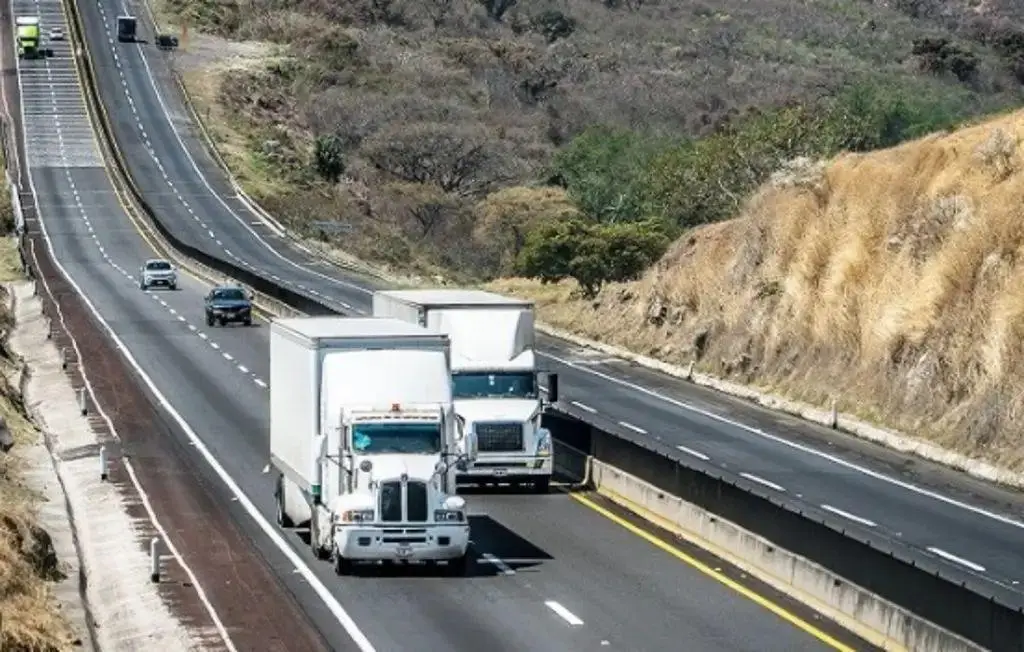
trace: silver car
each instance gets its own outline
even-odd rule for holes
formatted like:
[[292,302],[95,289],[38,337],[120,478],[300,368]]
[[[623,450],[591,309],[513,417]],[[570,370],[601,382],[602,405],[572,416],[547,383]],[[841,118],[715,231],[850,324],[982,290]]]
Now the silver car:
[[169,261],[161,259],[152,259],[145,262],[140,272],[139,281],[140,289],[146,290],[154,286],[162,286],[167,287],[171,290],[175,290],[177,286],[177,281],[176,270]]

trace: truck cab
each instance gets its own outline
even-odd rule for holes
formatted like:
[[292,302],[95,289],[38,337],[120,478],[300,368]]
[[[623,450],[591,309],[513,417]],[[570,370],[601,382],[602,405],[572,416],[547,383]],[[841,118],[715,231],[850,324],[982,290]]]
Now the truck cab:
[[472,432],[479,448],[476,460],[457,476],[460,483],[488,484],[493,483],[530,484],[539,492],[548,492],[552,470],[552,434],[540,424],[546,404],[541,398],[534,347],[534,305],[530,302],[477,290],[438,289],[377,291],[373,299],[374,316],[396,318],[419,324],[451,338],[453,392],[457,417],[464,432]]
[[462,432],[454,411],[450,370],[450,345],[448,337],[396,319],[312,317],[273,320],[270,331],[271,465],[279,471],[276,493],[278,524],[286,528],[309,524],[311,549],[318,559],[332,559],[337,574],[349,573],[355,562],[442,562],[451,574],[465,573],[469,560],[470,528],[465,499],[456,495],[456,473],[469,465],[476,456],[475,434]]
[[40,21],[39,17],[33,16],[20,16],[16,18],[16,35],[17,51],[19,58],[32,59],[41,56],[40,37]]
[[465,499],[455,494],[456,468],[464,467],[471,455],[448,454],[455,446],[455,437],[443,409],[436,406],[403,406],[396,403],[386,409],[377,408],[351,409],[342,414],[340,471],[342,488],[335,499],[333,527],[335,569],[341,574],[347,573],[353,560],[448,560],[451,574],[464,574],[468,560],[469,526]]

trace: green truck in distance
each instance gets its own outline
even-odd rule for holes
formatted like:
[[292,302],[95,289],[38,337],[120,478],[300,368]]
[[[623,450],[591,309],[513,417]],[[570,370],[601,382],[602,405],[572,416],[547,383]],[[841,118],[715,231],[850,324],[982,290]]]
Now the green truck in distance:
[[40,21],[39,17],[31,16],[16,17],[16,37],[18,54],[19,58],[32,59],[36,58],[42,55],[42,51],[40,45]]

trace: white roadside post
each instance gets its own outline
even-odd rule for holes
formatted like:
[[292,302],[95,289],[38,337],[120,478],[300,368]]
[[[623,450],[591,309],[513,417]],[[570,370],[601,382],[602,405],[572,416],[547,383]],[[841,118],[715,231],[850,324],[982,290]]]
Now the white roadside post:
[[87,413],[87,402],[86,391],[84,387],[79,389],[78,394],[78,401],[81,415],[85,416]]
[[108,478],[108,464],[106,446],[101,445],[99,450],[100,470],[100,477],[101,481],[106,481]]
[[67,370],[67,350],[65,347],[61,347],[60,352],[59,350],[61,368]]
[[150,555],[151,559],[150,576],[151,583],[159,583],[160,579],[160,542],[159,538],[154,536],[151,540],[150,545]]

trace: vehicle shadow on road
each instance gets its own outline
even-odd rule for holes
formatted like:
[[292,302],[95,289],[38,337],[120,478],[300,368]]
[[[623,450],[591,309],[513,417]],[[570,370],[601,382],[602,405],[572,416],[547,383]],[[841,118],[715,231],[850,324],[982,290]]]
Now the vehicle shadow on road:
[[[539,566],[542,562],[552,560],[552,556],[487,515],[469,516],[472,545],[469,551],[473,560],[469,565],[464,578],[484,578],[508,575],[510,571],[519,572]],[[403,579],[441,577],[445,576],[446,565],[424,564],[420,563],[400,564],[355,564],[350,575],[354,577],[399,578]],[[294,531],[305,546],[309,546],[309,530],[304,528]]]

